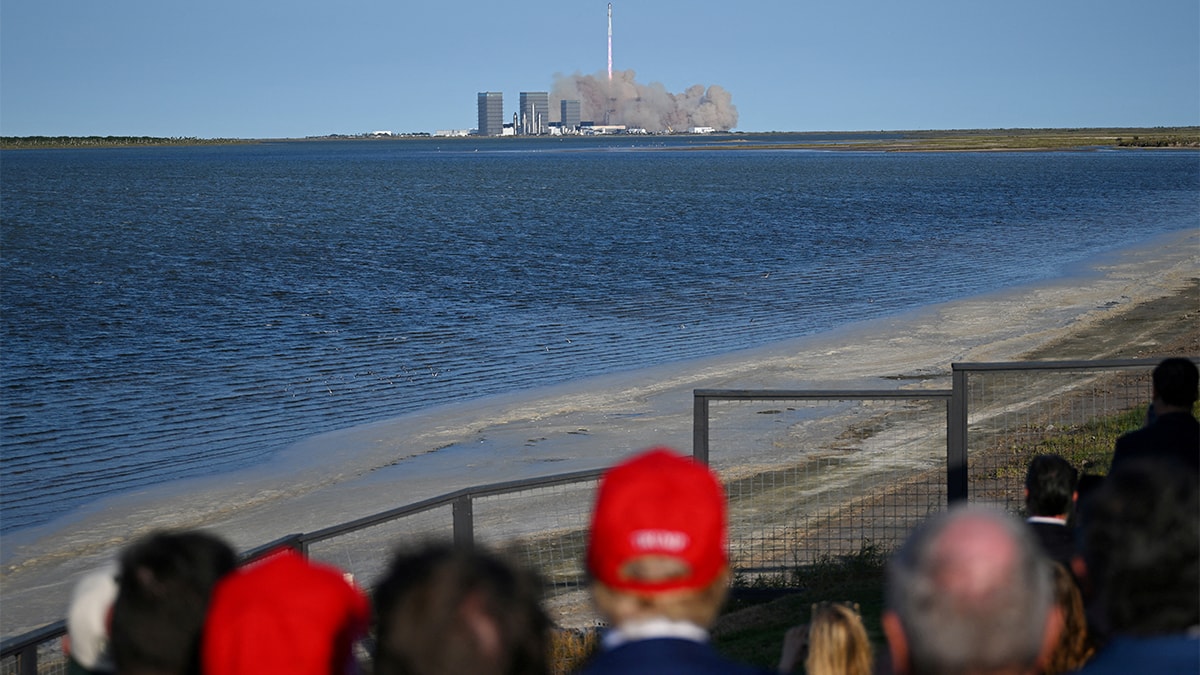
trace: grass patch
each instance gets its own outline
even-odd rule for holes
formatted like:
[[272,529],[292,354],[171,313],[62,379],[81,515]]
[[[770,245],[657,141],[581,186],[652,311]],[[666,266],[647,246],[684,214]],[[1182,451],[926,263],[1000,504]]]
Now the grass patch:
[[[788,573],[777,577],[760,577],[741,585],[735,584],[731,599],[713,633],[713,642],[718,650],[733,659],[773,670],[779,658],[784,634],[789,627],[810,621],[812,605],[822,601],[842,601],[858,603],[867,631],[878,655],[886,646],[879,619],[883,609],[883,589],[884,571],[888,553],[867,542],[858,553],[838,556],[827,556],[813,563],[797,566]],[[775,589],[783,595],[767,600],[758,592],[777,582],[787,582]]]
[[1094,418],[1082,424],[1056,427],[1051,425],[1035,429],[1024,429],[1023,434],[1032,434],[1038,438],[1034,441],[1015,444],[1003,463],[989,468],[990,477],[1024,479],[1028,464],[1036,455],[1055,454],[1062,456],[1082,473],[1106,475],[1109,469],[1116,440],[1123,434],[1140,427],[1145,423],[1148,406],[1144,404],[1127,411]]

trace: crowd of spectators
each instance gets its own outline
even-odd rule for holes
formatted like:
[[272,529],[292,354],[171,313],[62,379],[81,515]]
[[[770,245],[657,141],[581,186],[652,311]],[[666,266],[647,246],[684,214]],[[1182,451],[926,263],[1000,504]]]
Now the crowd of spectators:
[[[876,659],[857,606],[837,602],[814,605],[811,623],[786,631],[776,672],[791,672],[801,664],[810,675],[924,674],[1195,673],[1200,671],[1200,496],[1197,468],[1196,367],[1187,359],[1169,359],[1154,370],[1154,410],[1146,427],[1119,440],[1120,461],[1080,499],[1078,473],[1062,456],[1042,455],[1029,462],[1026,483],[1027,520],[978,504],[956,505],[921,522],[887,564],[881,624],[887,649]],[[398,551],[370,596],[341,571],[284,549],[241,564],[227,543],[205,532],[157,532],[125,548],[116,566],[98,570],[78,581],[68,613],[69,672],[129,675],[327,675],[548,674],[551,621],[543,607],[537,574],[490,552],[437,543]],[[591,517],[586,558],[593,600],[608,628],[580,672],[584,675],[760,674],[771,671],[730,661],[708,639],[730,587],[725,491],[712,470],[667,448],[653,448],[619,463],[602,476]]]

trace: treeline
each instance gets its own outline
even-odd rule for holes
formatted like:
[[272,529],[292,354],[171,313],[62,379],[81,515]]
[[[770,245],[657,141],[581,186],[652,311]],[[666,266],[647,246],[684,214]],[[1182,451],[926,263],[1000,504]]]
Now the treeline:
[[113,136],[28,136],[24,137],[2,136],[0,140],[0,148],[55,148],[78,147],[112,147],[182,145],[204,145],[242,143],[247,141],[228,139],[204,139],[192,137]]
[[1117,138],[1116,145],[1122,147],[1153,147],[1157,148],[1166,147],[1200,147],[1200,136],[1175,136],[1159,136],[1144,138],[1138,136],[1134,136],[1130,139],[1122,138]]

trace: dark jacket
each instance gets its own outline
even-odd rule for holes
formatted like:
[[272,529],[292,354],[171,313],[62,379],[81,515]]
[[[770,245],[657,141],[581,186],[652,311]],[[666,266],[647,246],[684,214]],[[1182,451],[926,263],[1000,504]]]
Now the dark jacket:
[[626,643],[612,649],[601,650],[579,675],[765,675],[770,672],[729,661],[717,653],[710,644],[677,638],[653,638]]
[[1200,423],[1189,412],[1177,412],[1161,415],[1150,425],[1123,435],[1117,439],[1110,470],[1115,470],[1120,466],[1135,458],[1163,458],[1178,462],[1196,472],[1200,472]]

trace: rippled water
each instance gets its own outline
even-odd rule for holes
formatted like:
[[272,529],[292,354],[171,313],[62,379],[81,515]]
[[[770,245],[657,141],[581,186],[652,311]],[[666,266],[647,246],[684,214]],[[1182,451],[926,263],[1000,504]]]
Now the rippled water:
[[209,474],[267,461],[275,450],[307,436],[457,400],[726,351],[816,332],[856,320],[1055,275],[1072,262],[1161,233],[1200,226],[1200,153],[1132,152],[903,154],[683,149],[657,139],[651,152],[613,140],[428,140],[384,142],[312,142],[213,147],[5,152],[1,185],[3,351],[0,531],[39,524],[100,496],[181,477]]

